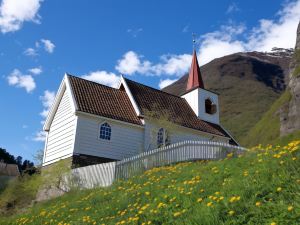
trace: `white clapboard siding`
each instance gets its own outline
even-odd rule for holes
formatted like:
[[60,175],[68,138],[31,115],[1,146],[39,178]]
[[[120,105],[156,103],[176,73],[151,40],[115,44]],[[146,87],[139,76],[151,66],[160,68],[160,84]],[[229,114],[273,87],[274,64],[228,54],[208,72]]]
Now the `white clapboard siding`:
[[165,147],[156,149],[133,156],[116,162],[100,164],[91,166],[83,167],[72,170],[71,177],[72,184],[81,188],[105,187],[111,185],[116,180],[123,179],[127,179],[131,177],[153,168],[156,167],[168,165],[179,162],[199,160],[216,160],[225,158],[230,153],[234,153],[234,157],[246,150],[247,149],[241,147],[235,146],[225,143],[206,141],[182,141],[184,142],[175,143]]
[[[114,121],[108,119],[104,119],[86,116],[87,115],[78,115],[77,126],[76,139],[74,153],[79,154],[83,154],[107,158],[112,159],[120,160],[126,157],[129,157],[143,152],[144,129],[141,127],[135,126]],[[104,140],[99,138],[100,134],[100,127],[103,122],[107,122],[111,127],[111,140]]]
[[70,96],[69,96],[67,91],[65,91],[61,100],[50,127],[48,134],[47,143],[46,142],[44,165],[51,161],[56,160],[64,156],[69,155],[73,153],[73,146],[75,135],[75,131],[76,117],[72,111],[71,100]]
[[[169,137],[170,144],[172,144],[180,142],[187,140],[193,140],[198,141],[200,140],[207,141],[213,138],[214,138],[214,141],[228,143],[229,139],[227,138],[217,137],[213,135],[195,130],[175,125],[168,129],[169,128],[163,127],[163,128],[167,130]],[[158,131],[161,126],[151,121],[147,120],[145,126],[145,138],[144,145],[145,151],[148,151],[157,148],[157,133]]]

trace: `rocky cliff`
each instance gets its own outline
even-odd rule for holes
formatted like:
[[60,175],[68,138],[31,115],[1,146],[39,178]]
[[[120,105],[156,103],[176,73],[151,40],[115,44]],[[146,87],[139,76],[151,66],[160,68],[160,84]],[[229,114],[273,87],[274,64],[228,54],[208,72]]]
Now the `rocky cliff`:
[[296,131],[300,131],[300,22],[297,31],[297,37],[294,56],[291,61],[290,68],[289,80],[288,84],[287,91],[289,91],[291,96],[291,100],[281,108],[280,113],[280,120],[281,124],[280,129],[280,135],[283,136],[292,133]]

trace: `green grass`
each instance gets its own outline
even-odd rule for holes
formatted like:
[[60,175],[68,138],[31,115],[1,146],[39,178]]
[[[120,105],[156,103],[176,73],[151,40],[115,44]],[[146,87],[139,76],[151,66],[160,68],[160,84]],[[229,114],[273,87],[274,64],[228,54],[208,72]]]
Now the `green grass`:
[[[221,124],[242,144],[242,140],[247,134],[259,121],[262,117],[270,108],[275,101],[280,97],[280,93],[277,93],[271,88],[266,87],[263,83],[251,80],[246,80],[242,82],[236,78],[232,78],[227,81],[231,83],[227,85],[225,81],[222,82],[229,87],[228,89],[220,90],[220,94],[219,98],[220,104],[220,108]],[[232,87],[228,86],[232,84]]]
[[0,219],[0,224],[130,224],[253,224],[300,224],[300,160],[300,141],[291,143],[285,147],[272,147],[252,149],[240,157],[229,157],[221,161],[181,163],[171,166],[156,168],[148,171],[141,175],[128,180],[117,183],[113,187],[73,192],[47,202],[37,204],[26,212],[22,214]]
[[261,144],[265,145],[269,143],[275,143],[279,141],[280,133],[280,126],[279,109],[286,103],[290,101],[291,95],[290,93],[287,89],[274,103],[270,108],[263,116],[260,120],[249,132],[245,137],[240,140],[241,144],[245,146],[251,146],[259,144]]

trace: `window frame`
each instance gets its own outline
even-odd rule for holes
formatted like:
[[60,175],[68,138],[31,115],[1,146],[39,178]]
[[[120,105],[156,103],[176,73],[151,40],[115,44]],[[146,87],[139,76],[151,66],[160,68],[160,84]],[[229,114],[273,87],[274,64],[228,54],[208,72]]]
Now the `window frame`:
[[[98,135],[97,135],[99,140],[104,141],[111,141],[112,139],[112,127],[109,122],[105,121],[99,124]],[[104,124],[107,124],[110,130],[109,131],[109,138],[101,138],[101,130],[102,126],[106,125]],[[106,135],[107,129],[106,131],[105,129],[105,137]]]

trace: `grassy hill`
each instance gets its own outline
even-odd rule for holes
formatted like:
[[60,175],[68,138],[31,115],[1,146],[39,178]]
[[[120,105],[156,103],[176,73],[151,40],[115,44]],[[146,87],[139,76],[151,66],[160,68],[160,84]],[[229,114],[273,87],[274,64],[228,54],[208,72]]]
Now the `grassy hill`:
[[265,148],[257,147],[250,150],[242,156],[236,157],[230,155],[224,160],[206,162],[202,161],[196,162],[187,162],[165,167],[155,168],[126,181],[120,181],[112,187],[81,191],[74,191],[61,197],[42,203],[37,204],[26,212],[20,215],[0,219],[0,224],[125,224],[234,224],[300,224],[300,141],[294,141],[284,147],[276,146],[269,146]]
[[284,110],[284,107],[288,107],[287,103],[290,101],[291,97],[289,90],[286,90],[272,105],[268,111],[262,116],[258,123],[256,123],[254,127],[251,128],[248,134],[241,139],[241,143],[242,143],[246,146],[261,144],[265,145],[269,143],[285,143],[292,140],[300,139],[300,130],[285,136],[280,137],[280,109]]

